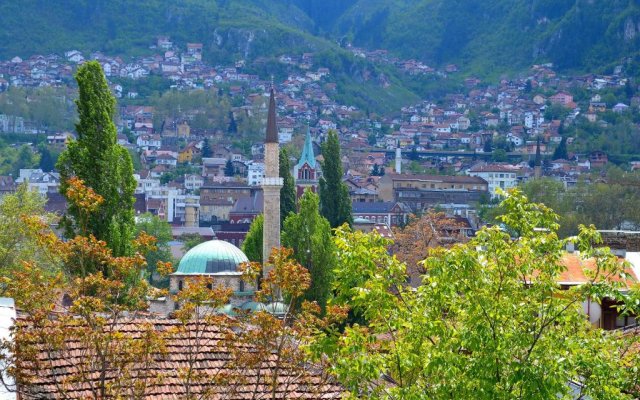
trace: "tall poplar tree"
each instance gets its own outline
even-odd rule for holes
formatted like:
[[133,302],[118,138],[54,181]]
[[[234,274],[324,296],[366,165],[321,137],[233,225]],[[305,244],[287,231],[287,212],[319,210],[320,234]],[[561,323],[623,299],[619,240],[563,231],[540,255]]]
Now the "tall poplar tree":
[[283,180],[283,186],[280,193],[280,204],[281,226],[284,226],[284,222],[287,216],[291,213],[296,213],[296,194],[294,178],[291,173],[291,166],[287,151],[284,148],[280,150],[279,157],[279,175]]
[[352,224],[352,206],[347,187],[342,180],[343,172],[341,161],[340,146],[336,131],[330,129],[327,140],[322,146],[322,153],[324,160],[322,167],[323,176],[320,180],[319,190],[321,213],[329,222],[333,229],[345,223]]
[[311,273],[311,284],[305,295],[306,300],[316,301],[324,311],[331,289],[333,270],[336,266],[336,252],[332,237],[330,223],[319,212],[319,197],[308,188],[300,199],[300,211],[296,214],[290,214],[285,221],[282,239],[283,246],[293,249],[294,258]]
[[[135,230],[133,203],[136,182],[133,176],[133,164],[129,152],[122,146],[117,143],[117,133],[113,119],[116,109],[116,101],[110,91],[100,64],[94,60],[86,63],[79,68],[75,76],[79,87],[79,97],[76,101],[79,121],[76,125],[77,140],[70,143],[66,149],[60,156],[56,166],[61,175],[60,191],[68,200],[68,210],[63,222],[68,237],[73,237],[76,233],[92,234],[98,239],[105,241],[115,256],[129,255],[131,251],[131,243]],[[90,213],[86,226],[86,232],[79,232],[77,222],[82,206],[67,195],[68,183],[71,177],[77,177],[96,193],[103,197],[104,202]]]

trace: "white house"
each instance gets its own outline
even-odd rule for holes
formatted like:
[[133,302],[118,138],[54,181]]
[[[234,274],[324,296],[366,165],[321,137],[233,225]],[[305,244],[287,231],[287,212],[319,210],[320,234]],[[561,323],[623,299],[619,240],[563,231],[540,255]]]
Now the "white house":
[[497,189],[507,190],[508,189],[517,186],[517,173],[512,169],[500,164],[488,164],[484,165],[477,165],[473,167],[468,171],[468,175],[482,178],[488,182],[488,186],[489,192],[493,198],[497,197]]
[[248,165],[248,175],[247,177],[249,186],[258,186],[261,182],[264,177],[265,173],[265,163],[254,162]]

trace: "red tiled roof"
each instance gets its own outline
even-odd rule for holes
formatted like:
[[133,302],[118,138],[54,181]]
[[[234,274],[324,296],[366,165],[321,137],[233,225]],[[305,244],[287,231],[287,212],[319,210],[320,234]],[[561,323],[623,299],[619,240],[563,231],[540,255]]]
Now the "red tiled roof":
[[[589,282],[590,280],[585,274],[585,270],[590,270],[594,272],[596,267],[594,259],[583,260],[578,253],[565,253],[560,262],[567,268],[560,275],[558,278],[558,283],[563,284],[583,284]],[[632,268],[626,268],[625,272],[629,278],[624,281],[627,287],[639,282],[639,280]],[[612,278],[616,281],[621,281],[617,278]]]
[[[245,341],[240,346],[234,341],[238,332],[212,324],[194,324],[182,325],[176,320],[155,318],[128,320],[116,325],[114,331],[127,338],[112,347],[111,351],[127,351],[129,340],[138,341],[142,339],[149,328],[158,333],[166,335],[165,350],[154,352],[146,365],[141,362],[134,363],[128,371],[135,376],[148,378],[142,389],[144,399],[181,399],[186,397],[185,370],[191,365],[194,378],[190,387],[194,398],[221,399],[233,400],[271,398],[271,386],[278,355],[268,352],[250,367],[245,368],[236,359],[238,350],[242,350],[242,357],[252,354],[254,347]],[[26,379],[18,380],[19,393],[22,399],[64,398],[69,399],[93,398],[100,378],[100,372],[95,365],[98,358],[87,342],[76,339],[85,331],[82,327],[68,325],[67,335],[59,350],[51,351],[41,344],[37,355],[38,363],[24,363],[17,366]],[[341,397],[343,389],[332,381],[318,368],[308,364],[293,366],[282,361],[279,366],[275,395],[279,399],[336,399]],[[131,383],[115,363],[106,372],[107,383],[117,389],[119,384],[125,386],[122,392],[125,398],[131,395]],[[83,378],[74,381],[80,373]]]

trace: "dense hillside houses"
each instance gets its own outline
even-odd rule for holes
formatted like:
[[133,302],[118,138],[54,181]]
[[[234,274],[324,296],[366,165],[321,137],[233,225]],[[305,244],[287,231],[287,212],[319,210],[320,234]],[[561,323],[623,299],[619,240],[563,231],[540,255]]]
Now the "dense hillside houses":
[[[336,85],[332,71],[313,53],[278,55],[278,62],[290,69],[284,80],[273,83],[276,89],[278,142],[295,156],[290,160],[298,197],[307,188],[316,191],[323,172],[320,147],[330,129],[338,131],[343,153],[344,178],[354,205],[354,217],[396,226],[409,213],[420,213],[436,207],[451,214],[475,216],[480,205],[498,197],[497,189],[505,190],[538,176],[533,165],[540,158],[539,174],[561,181],[566,187],[576,184],[581,176],[608,166],[609,158],[606,151],[567,152],[553,160],[557,147],[578,144],[581,138],[566,133],[571,126],[586,122],[603,126],[613,119],[607,112],[625,116],[640,107],[640,97],[612,103],[599,94],[609,89],[624,87],[629,79],[623,74],[608,75],[560,76],[551,64],[535,65],[521,77],[489,83],[473,77],[463,79],[463,90],[435,99],[425,99],[388,115],[374,115],[334,100]],[[150,46],[150,55],[128,60],[98,52],[87,54],[72,49],[60,55],[35,56],[25,59],[17,57],[0,63],[0,92],[20,87],[68,86],[77,66],[90,59],[100,62],[115,96],[121,99],[117,117],[118,141],[139,157],[137,194],[144,199],[142,210],[157,214],[175,226],[210,226],[217,232],[227,232],[240,245],[249,223],[261,212],[261,182],[265,173],[263,143],[246,133],[247,125],[238,125],[244,118],[259,126],[265,123],[268,78],[248,73],[250,65],[243,61],[230,65],[206,65],[203,55],[207,48],[201,43],[176,44],[170,37],[163,36]],[[153,77],[167,80],[173,90],[188,93],[201,90],[222,93],[234,103],[221,128],[202,123],[203,109],[184,112],[179,105],[170,113],[127,89],[132,81],[142,84]],[[454,64],[438,70],[416,60],[401,60],[382,50],[370,50],[348,46],[354,56],[397,67],[409,75],[456,76],[459,72]],[[25,134],[42,132],[32,122],[20,116],[0,112],[0,133]],[[15,177],[16,181],[28,180],[44,197],[57,191],[55,173],[29,172],[30,176]],[[73,136],[71,132],[46,131],[49,144],[64,147]],[[589,93],[577,98],[574,91]],[[390,207],[403,211],[383,211]]]

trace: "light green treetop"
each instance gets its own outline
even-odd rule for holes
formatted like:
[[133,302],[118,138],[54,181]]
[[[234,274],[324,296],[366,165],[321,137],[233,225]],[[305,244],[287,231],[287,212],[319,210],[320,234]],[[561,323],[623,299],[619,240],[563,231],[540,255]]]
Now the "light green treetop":
[[593,302],[606,297],[624,301],[616,282],[624,275],[623,266],[607,249],[591,247],[600,239],[593,227],[582,227],[579,236],[573,239],[582,258],[596,260],[599,269],[584,271],[591,281],[564,291],[556,282],[564,268],[562,257],[566,242],[557,237],[557,216],[544,205],[530,203],[518,191],[512,191],[501,205],[506,211],[502,221],[514,237],[497,226],[482,229],[470,242],[447,249],[434,249],[424,263],[427,272],[420,287],[414,289],[406,286],[406,266],[387,253],[388,241],[375,234],[365,234],[340,227],[335,238],[338,254],[333,305],[347,305],[364,316],[369,326],[353,324],[341,331],[320,331],[311,347],[319,357],[330,360],[333,372],[355,398],[406,399],[573,399],[568,382],[582,382],[583,394],[595,399],[620,399],[633,398],[624,391],[637,391],[636,353],[622,351],[629,346],[618,334],[605,332],[590,326],[582,310],[582,302],[589,297]]

